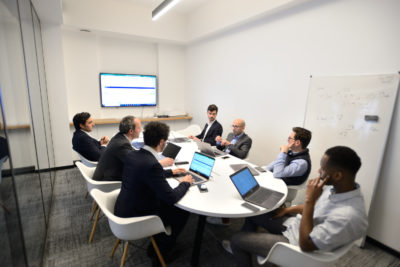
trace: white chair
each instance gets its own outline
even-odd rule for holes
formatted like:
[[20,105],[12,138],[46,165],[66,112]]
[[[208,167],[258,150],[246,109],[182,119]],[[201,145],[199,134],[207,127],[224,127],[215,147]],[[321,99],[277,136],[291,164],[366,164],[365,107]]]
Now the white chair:
[[96,167],[98,163],[97,161],[91,161],[87,159],[79,153],[76,151],[75,151],[78,155],[80,158],[81,162],[85,165],[89,167]]
[[154,215],[128,218],[121,218],[114,215],[114,206],[120,190],[115,190],[108,193],[102,192],[97,189],[93,189],[90,193],[108,219],[111,230],[117,238],[111,253],[110,257],[113,257],[114,253],[120,242],[119,240],[126,241],[120,267],[123,266],[127,255],[128,245],[130,240],[138,240],[146,237],[150,237],[153,246],[160,261],[162,266],[166,266],[164,260],[154,239],[153,235],[160,233],[170,234],[170,229],[163,226],[163,223],[159,217]]
[[193,125],[189,125],[187,128],[176,131],[176,133],[180,134],[184,136],[188,136],[191,135],[195,136],[201,133],[202,130],[199,125],[195,124],[191,124]]
[[337,260],[349,251],[352,246],[354,242],[352,242],[349,244],[341,247],[331,252],[321,252],[317,251],[313,252],[305,252],[301,251],[300,247],[286,243],[282,242],[277,242],[271,249],[267,257],[261,256],[257,256],[257,260],[260,265],[264,265],[267,261],[284,267],[294,267],[301,266],[314,267],[318,267],[333,266],[336,260]]
[[[87,191],[89,192],[94,189],[96,189],[100,190],[104,192],[110,192],[116,189],[120,189],[121,185],[121,181],[97,181],[92,179],[93,174],[95,170],[95,167],[89,167],[85,165],[81,162],[75,162],[76,165],[80,171],[86,182],[87,186]],[[100,209],[97,208],[97,206],[95,199],[93,202],[91,215],[90,219],[91,221],[97,209],[96,219],[95,217],[95,219],[89,239],[89,243],[91,243],[97,224],[100,214]]]
[[292,201],[294,200],[296,196],[298,191],[305,188],[307,183],[307,179],[303,184],[297,185],[291,185],[287,186],[288,188],[288,192],[287,197],[285,201],[285,202],[287,206],[291,206],[292,205]]

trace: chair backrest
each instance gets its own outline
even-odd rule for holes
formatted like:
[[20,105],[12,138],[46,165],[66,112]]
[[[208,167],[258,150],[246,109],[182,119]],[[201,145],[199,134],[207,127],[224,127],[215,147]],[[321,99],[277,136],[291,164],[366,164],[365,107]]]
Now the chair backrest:
[[90,193],[102,211],[108,219],[111,230],[116,237],[122,240],[128,241],[129,240],[136,240],[151,236],[163,232],[169,234],[169,231],[164,227],[163,223],[159,217],[154,215],[137,217],[125,218],[118,217],[114,215],[114,206],[119,193],[120,189],[115,190],[111,192],[106,193],[101,191],[97,189],[93,189]]
[[193,136],[200,134],[202,130],[199,125],[195,124],[193,124],[181,130],[175,131],[178,133],[184,136],[195,135]]
[[78,155],[80,159],[83,164],[89,167],[96,167],[98,163],[97,161],[91,161],[87,159],[78,152],[74,150]]
[[95,170],[95,167],[89,167],[80,162],[76,161],[75,164],[77,166],[85,180],[87,185],[87,188],[88,192],[95,188],[105,192],[109,192],[121,187],[121,182],[119,181],[97,181],[92,179],[93,174]]
[[321,252],[317,251],[313,252],[304,252],[297,246],[282,242],[277,242],[271,249],[267,257],[258,256],[257,259],[259,264],[261,265],[268,261],[272,263],[276,264],[280,266],[290,267],[301,266],[314,267],[333,266],[336,260],[337,260],[349,251],[353,245],[354,241],[331,252]]

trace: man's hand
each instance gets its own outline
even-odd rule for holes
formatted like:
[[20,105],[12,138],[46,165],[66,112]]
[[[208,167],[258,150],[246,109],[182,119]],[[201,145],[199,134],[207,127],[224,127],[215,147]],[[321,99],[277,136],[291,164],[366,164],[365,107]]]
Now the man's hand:
[[320,177],[314,179],[310,179],[307,184],[306,192],[305,203],[314,205],[322,193],[323,190],[322,189],[325,184],[329,178],[329,176],[328,176],[323,179],[318,178]]
[[159,163],[164,167],[172,166],[174,162],[174,159],[167,157],[161,160],[159,160]]
[[182,173],[186,173],[186,169],[182,168],[177,168],[172,170],[173,175],[176,175]]
[[226,140],[222,140],[221,143],[222,146],[228,146],[232,144],[230,142]]
[[271,218],[274,219],[282,217],[288,213],[287,210],[286,206],[285,208],[279,208],[274,211],[275,215]]
[[100,145],[107,145],[109,141],[109,137],[107,136],[103,136],[100,140]]
[[191,184],[195,181],[194,180],[192,176],[191,175],[187,175],[182,178],[178,180],[180,181],[178,182],[187,182]]
[[287,144],[285,144],[280,147],[280,151],[287,154],[290,148],[291,147]]
[[216,142],[221,142],[223,140],[221,136],[217,136],[215,139]]
[[191,135],[189,135],[188,138],[194,140],[200,141],[200,139],[195,136]]

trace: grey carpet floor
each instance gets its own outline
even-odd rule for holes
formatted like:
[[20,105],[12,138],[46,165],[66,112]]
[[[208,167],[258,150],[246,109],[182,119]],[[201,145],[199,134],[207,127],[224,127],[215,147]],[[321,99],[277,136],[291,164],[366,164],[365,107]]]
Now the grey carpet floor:
[[[109,228],[107,219],[103,216],[99,221],[92,244],[87,243],[93,222],[89,221],[91,206],[90,196],[85,200],[86,185],[76,168],[57,172],[54,190],[53,200],[45,251],[44,266],[119,266],[122,253],[122,245],[116,252],[113,259],[108,258],[115,240]],[[207,225],[203,237],[199,266],[235,266],[232,256],[224,251],[219,244],[222,239],[227,239],[234,233],[238,231],[243,223],[243,219],[234,219],[229,227],[221,226]],[[335,266],[361,266],[365,267],[388,266],[400,266],[400,259],[368,242],[363,249],[354,246]],[[181,249],[182,253],[180,257],[168,266],[190,266],[190,260],[198,217],[191,214],[188,223],[179,238],[177,246]],[[151,261],[146,255],[146,248],[150,242],[146,239],[133,242],[129,249],[126,266],[151,266]]]

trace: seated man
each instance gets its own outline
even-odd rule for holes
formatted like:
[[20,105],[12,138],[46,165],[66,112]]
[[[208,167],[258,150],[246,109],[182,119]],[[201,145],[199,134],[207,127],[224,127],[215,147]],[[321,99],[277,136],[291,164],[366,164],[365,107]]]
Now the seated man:
[[280,149],[281,153],[278,155],[277,159],[268,165],[265,169],[273,172],[273,177],[282,179],[287,185],[299,185],[306,181],[310,173],[311,169],[311,161],[308,148],[307,147],[310,142],[311,138],[311,133],[309,130],[299,127],[294,127],[288,139],[288,143],[281,146]]
[[[308,181],[306,192],[305,203],[301,205],[278,209],[274,212],[247,218],[241,232],[234,235],[231,242],[223,241],[224,248],[232,251],[238,266],[251,266],[251,254],[267,256],[275,242],[287,242],[294,245],[298,245],[305,252],[317,250],[324,251],[331,251],[356,240],[362,237],[366,234],[368,223],[364,201],[359,186],[355,181],[356,174],[361,165],[360,157],[349,147],[337,146],[327,150],[320,161],[319,177]],[[255,233],[258,226],[264,227],[269,233]],[[321,190],[325,184],[330,186],[325,191]]]
[[[158,160],[158,152],[162,151],[166,145],[169,133],[169,128],[166,124],[158,122],[150,122],[144,128],[144,140],[145,146],[138,151],[134,150],[127,154],[124,166],[121,190],[115,205],[115,215],[121,217],[131,217],[149,215],[159,215],[165,226],[169,225],[172,229],[172,234],[168,236],[164,234],[157,234],[155,238],[162,254],[167,259],[175,242],[177,237],[185,225],[188,218],[189,213],[174,206],[186,193],[193,181],[192,175],[187,175],[180,179],[180,184],[172,190],[165,177],[175,174],[185,172],[185,169],[169,170],[164,171]],[[151,246],[148,251],[151,255]]]
[[222,150],[228,153],[241,159],[246,158],[250,149],[252,145],[252,139],[244,132],[245,128],[245,121],[242,119],[235,119],[232,124],[233,132],[229,133],[226,140],[220,136],[216,136],[217,148]]
[[129,152],[133,150],[132,143],[133,139],[138,138],[142,130],[141,123],[139,119],[132,116],[125,116],[121,121],[119,125],[119,131],[110,141],[106,149],[102,154],[99,161],[93,176],[93,180],[104,181],[121,181],[123,168],[126,156]]
[[208,106],[207,113],[208,118],[209,122],[207,123],[202,131],[199,135],[195,136],[190,135],[189,138],[192,139],[199,140],[210,144],[215,147],[216,143],[215,138],[222,135],[223,130],[222,126],[216,119],[216,117],[218,112],[218,108],[216,105],[212,104]]
[[94,126],[93,120],[90,115],[90,114],[86,112],[82,112],[75,115],[73,119],[74,126],[76,130],[75,131],[72,139],[73,149],[87,159],[91,161],[98,161],[102,152],[105,150],[105,146],[108,144],[109,140],[108,136],[103,136],[99,141],[91,137],[89,134],[92,130]]

